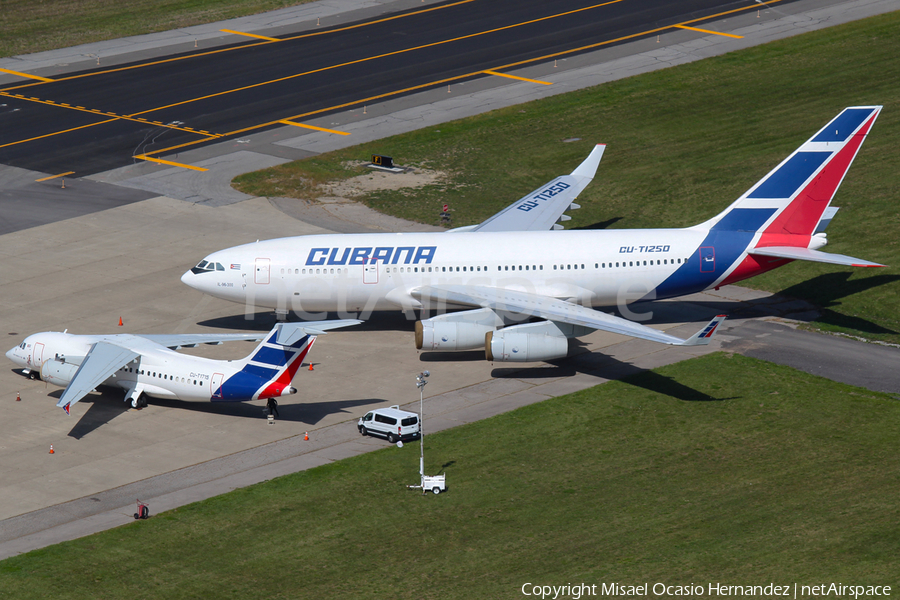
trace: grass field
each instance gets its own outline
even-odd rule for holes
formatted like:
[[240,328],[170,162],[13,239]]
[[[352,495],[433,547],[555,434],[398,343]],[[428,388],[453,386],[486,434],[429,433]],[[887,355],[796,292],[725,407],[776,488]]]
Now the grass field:
[[[900,59],[892,42],[900,36],[900,11],[693,63],[416,131],[237,178],[234,185],[245,192],[265,196],[311,197],[314,182],[356,174],[341,167],[346,160],[367,160],[372,153],[390,154],[400,164],[434,168],[452,173],[449,181],[410,192],[377,192],[363,199],[370,207],[399,217],[437,224],[442,203],[450,203],[454,227],[477,223],[559,174],[570,172],[588,153],[595,142],[609,144],[595,180],[580,197],[581,210],[573,211],[570,227],[646,228],[691,226],[717,214],[846,106],[883,103],[884,109],[834,201],[842,209],[829,228],[829,251],[886,263],[891,269],[853,269],[798,262],[749,281],[750,286],[812,301],[824,309],[818,327],[900,344],[900,245],[897,238],[900,220]],[[574,136],[582,141],[563,143]]]
[[900,510],[895,499],[900,477],[900,403],[897,398],[840,384],[761,361],[718,353],[646,373],[426,437],[428,472],[447,471],[449,491],[438,497],[404,489],[418,478],[418,446],[393,447],[240,490],[106,532],[0,561],[0,598],[386,598],[513,598],[524,583],[664,582],[679,585],[841,582],[900,586],[896,560],[900,544]]
[[313,0],[40,0],[4,0],[0,6],[0,57],[7,57],[128,36],[152,33],[234,18],[301,4]]

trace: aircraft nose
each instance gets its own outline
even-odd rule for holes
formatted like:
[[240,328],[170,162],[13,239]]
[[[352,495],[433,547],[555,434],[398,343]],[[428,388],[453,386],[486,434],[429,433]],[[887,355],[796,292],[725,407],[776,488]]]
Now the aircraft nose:
[[182,275],[181,280],[184,284],[188,285],[188,286],[196,289],[195,281],[197,276],[189,270]]
[[18,363],[16,359],[15,351],[19,348],[17,346],[10,349],[10,350],[6,352],[6,357],[13,362]]

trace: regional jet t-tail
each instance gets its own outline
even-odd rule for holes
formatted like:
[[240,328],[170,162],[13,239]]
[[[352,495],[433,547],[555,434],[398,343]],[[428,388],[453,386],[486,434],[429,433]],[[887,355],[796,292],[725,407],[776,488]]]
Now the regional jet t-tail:
[[830,203],[880,111],[882,106],[847,107],[720,214],[701,224],[681,229],[559,231],[567,210],[579,208],[574,201],[594,176],[606,146],[598,145],[573,173],[556,178],[478,225],[443,232],[313,235],[260,241],[215,252],[184,274],[181,281],[205,293],[252,307],[269,307],[284,315],[293,310],[302,316],[326,310],[344,314],[393,309],[435,311],[451,308],[469,308],[417,321],[416,342],[419,349],[448,351],[484,347],[489,361],[541,361],[567,356],[567,340],[598,329],[668,344],[687,345],[707,343],[721,320],[719,316],[687,341],[593,308],[643,300],[673,298],[744,280],[796,260],[865,267],[884,265],[819,250],[826,244],[825,228],[838,209]]

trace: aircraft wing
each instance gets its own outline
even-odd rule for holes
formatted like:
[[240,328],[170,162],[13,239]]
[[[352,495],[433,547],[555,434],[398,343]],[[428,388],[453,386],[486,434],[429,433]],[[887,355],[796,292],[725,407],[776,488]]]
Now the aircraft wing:
[[82,361],[80,366],[69,384],[64,391],[57,405],[66,409],[67,414],[71,405],[80,401],[83,397],[120,368],[141,354],[127,348],[106,342],[101,341],[95,343]]
[[266,337],[267,332],[231,334],[136,334],[160,345],[171,349],[176,350],[182,347],[194,347],[200,344],[219,345],[225,342],[232,341],[260,341]]
[[671,345],[703,345],[708,344],[717,327],[725,318],[721,315],[716,317],[705,327],[686,340],[665,333],[628,320],[555,298],[525,292],[482,286],[442,285],[424,287],[412,292],[415,297],[488,308],[501,311],[524,314],[545,319],[551,321],[571,324]]
[[591,153],[571,174],[559,177],[517,201],[478,225],[458,229],[468,231],[494,232],[505,231],[543,231],[562,228],[556,221],[571,219],[564,212],[571,208],[576,209],[580,207],[573,201],[593,179],[606,146],[598,144]]

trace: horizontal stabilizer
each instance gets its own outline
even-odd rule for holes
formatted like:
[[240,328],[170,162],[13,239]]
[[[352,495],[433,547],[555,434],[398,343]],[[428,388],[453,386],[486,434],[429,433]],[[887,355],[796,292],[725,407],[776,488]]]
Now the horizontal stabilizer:
[[275,343],[285,346],[291,346],[306,335],[317,335],[324,334],[327,330],[356,325],[364,321],[353,319],[345,319],[343,320],[338,320],[292,323],[280,323],[275,326],[277,335]]
[[756,248],[748,252],[753,255],[769,256],[779,258],[817,262],[846,266],[865,267],[882,267],[887,266],[881,264],[856,258],[843,255],[827,253],[802,247],[780,246]]

